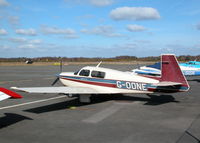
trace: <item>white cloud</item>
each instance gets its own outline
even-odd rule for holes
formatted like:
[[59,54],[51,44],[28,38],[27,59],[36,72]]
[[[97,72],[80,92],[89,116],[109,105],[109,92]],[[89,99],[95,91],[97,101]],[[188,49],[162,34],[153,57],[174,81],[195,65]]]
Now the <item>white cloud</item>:
[[9,6],[10,4],[5,0],[0,0],[0,6]]
[[23,45],[19,45],[18,48],[23,49],[34,49],[38,48],[38,46],[33,44],[27,44]]
[[127,30],[131,32],[140,32],[148,30],[144,27],[139,25],[127,25]]
[[29,43],[32,44],[41,44],[42,42],[42,40],[38,39],[33,39],[35,40],[30,40]]
[[30,28],[31,29],[16,29],[15,32],[17,34],[24,35],[33,36],[37,35],[36,31],[34,29]]
[[99,6],[107,6],[112,4],[113,2],[113,0],[90,0],[90,2],[92,5]]
[[63,29],[55,27],[41,26],[41,31],[45,34],[63,34],[72,35],[76,33],[73,29],[69,28]]
[[91,34],[104,36],[111,37],[119,37],[123,35],[120,34],[115,32],[112,26],[109,26],[105,25],[103,26],[99,26],[95,27],[92,29],[82,29],[81,31],[82,33]]
[[42,43],[42,40],[38,39],[27,39],[23,37],[13,37],[8,39],[9,41],[17,44],[20,45],[24,46],[25,45],[38,45]]
[[4,29],[0,29],[0,35],[7,35],[9,33]]
[[76,31],[70,28],[63,28],[51,27],[44,25],[40,27],[40,29],[43,34],[52,35],[64,35],[64,38],[71,39],[75,39],[80,37],[76,34]]
[[18,43],[22,43],[27,42],[27,39],[22,37],[12,37],[14,38],[10,38],[8,39],[12,42]]
[[146,20],[159,19],[160,17],[159,13],[156,9],[149,7],[120,7],[115,9],[110,12],[110,17],[115,20]]

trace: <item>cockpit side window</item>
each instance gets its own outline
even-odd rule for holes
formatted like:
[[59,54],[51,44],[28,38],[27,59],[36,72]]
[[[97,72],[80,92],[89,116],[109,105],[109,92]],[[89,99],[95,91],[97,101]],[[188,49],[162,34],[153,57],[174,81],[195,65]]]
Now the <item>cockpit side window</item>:
[[78,74],[80,70],[79,70],[75,72],[74,71],[74,75],[77,75]]
[[82,76],[89,76],[90,72],[90,70],[89,70],[84,69],[80,71],[79,75]]
[[92,77],[103,78],[105,77],[105,72],[97,71],[92,71],[91,75]]

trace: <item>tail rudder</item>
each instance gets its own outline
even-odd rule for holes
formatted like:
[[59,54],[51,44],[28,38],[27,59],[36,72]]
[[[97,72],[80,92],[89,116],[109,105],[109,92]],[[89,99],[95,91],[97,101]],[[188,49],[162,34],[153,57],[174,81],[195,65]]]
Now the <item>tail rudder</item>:
[[189,90],[189,85],[179,66],[178,62],[175,56],[176,55],[170,54],[166,54],[161,56],[161,80],[160,80],[161,82],[165,81],[168,82],[172,82],[181,83],[182,90],[186,91]]

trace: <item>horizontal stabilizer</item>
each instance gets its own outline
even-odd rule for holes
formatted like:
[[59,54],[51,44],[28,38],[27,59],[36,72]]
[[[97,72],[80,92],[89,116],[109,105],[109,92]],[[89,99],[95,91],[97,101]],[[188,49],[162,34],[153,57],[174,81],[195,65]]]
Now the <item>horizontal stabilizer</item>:
[[168,82],[162,81],[164,82],[161,82],[153,84],[155,86],[173,86],[182,85],[182,83],[174,82]]

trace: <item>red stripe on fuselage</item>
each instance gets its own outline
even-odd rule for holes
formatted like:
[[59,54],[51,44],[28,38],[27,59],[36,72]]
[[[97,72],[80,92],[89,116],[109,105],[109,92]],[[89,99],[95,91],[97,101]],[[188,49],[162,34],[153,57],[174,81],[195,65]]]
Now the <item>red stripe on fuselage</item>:
[[73,79],[67,78],[60,77],[62,78],[60,79],[63,79],[77,82],[82,83],[94,85],[100,86],[109,87],[116,88],[116,85],[114,84],[105,83],[97,82],[86,81]]

